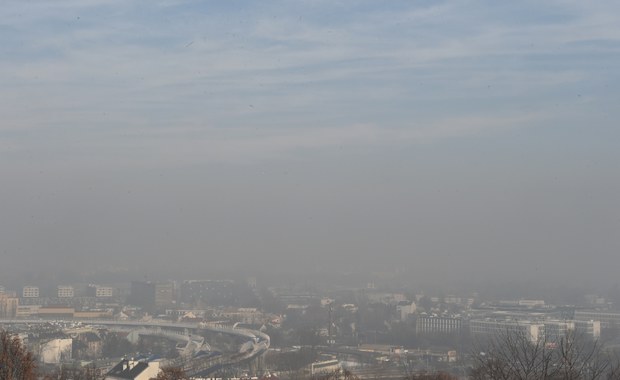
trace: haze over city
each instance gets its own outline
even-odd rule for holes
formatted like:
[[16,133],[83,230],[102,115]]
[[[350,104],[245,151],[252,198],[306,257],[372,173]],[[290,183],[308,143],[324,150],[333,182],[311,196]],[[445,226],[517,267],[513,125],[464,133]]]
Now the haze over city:
[[66,1],[4,2],[0,14],[0,258],[0,275],[15,282],[29,273],[102,272],[153,278],[239,272],[260,274],[398,272],[424,280],[483,281],[613,286],[620,262],[620,95],[620,4],[616,2],[504,2],[314,1],[310,2]]

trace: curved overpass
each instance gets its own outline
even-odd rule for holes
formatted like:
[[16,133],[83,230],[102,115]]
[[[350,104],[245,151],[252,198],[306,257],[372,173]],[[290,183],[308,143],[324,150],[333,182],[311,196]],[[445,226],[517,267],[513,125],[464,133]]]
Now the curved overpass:
[[[203,331],[209,331],[236,336],[246,340],[239,348],[239,352],[216,355],[210,355],[199,357],[182,357],[168,361],[165,365],[182,367],[189,376],[209,374],[221,369],[250,361],[258,357],[268,350],[270,343],[270,337],[263,332],[241,328],[229,327],[218,325],[211,325],[207,323],[185,323],[161,321],[132,321],[110,320],[62,320],[54,320],[54,321],[71,322],[79,322],[90,325],[112,327],[132,327],[159,331],[168,330],[176,331],[180,330],[192,333]],[[53,321],[41,319],[0,319],[0,324],[39,324],[48,323]]]

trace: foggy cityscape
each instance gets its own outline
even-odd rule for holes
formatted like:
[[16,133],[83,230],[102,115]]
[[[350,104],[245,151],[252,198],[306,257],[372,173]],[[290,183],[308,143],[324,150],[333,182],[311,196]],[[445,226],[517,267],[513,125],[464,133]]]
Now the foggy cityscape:
[[580,2],[392,1],[211,2],[166,0],[147,2],[59,0],[3,3],[0,22],[0,380],[371,379],[620,379],[620,91],[620,3],[609,1]]

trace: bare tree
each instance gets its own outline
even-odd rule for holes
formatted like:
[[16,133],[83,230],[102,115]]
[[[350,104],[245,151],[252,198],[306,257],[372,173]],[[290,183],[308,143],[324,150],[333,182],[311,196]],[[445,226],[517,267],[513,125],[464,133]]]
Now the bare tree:
[[617,372],[617,359],[613,356],[611,352],[604,350],[600,342],[596,340],[588,340],[572,331],[566,334],[560,341],[557,348],[559,358],[558,371],[556,378],[566,380],[573,380],[581,379],[592,380],[608,378],[613,372]]
[[319,380],[359,380],[359,377],[354,374],[348,370],[344,369],[345,370],[338,370],[331,372],[318,375],[314,375],[309,378]]
[[473,355],[474,365],[469,377],[474,380],[489,380],[493,379],[514,380],[588,380],[619,379],[620,370],[617,360],[608,352],[604,350],[600,342],[588,339],[571,331],[557,341],[550,342],[543,338],[537,339],[532,339],[529,334],[518,331],[507,331],[489,340],[483,350]]
[[32,380],[36,379],[36,367],[34,357],[23,345],[19,337],[12,335],[5,331],[0,331],[0,379],[5,380]]
[[412,374],[406,377],[405,376],[405,380],[457,380],[457,377],[454,376],[448,373],[439,371],[441,372],[430,373],[426,373]]
[[188,378],[186,374],[183,369],[176,367],[167,367],[162,369],[156,377],[150,380],[187,380]]
[[474,368],[470,376],[475,380],[491,379],[520,380],[549,379],[553,371],[553,351],[546,348],[544,340],[539,339],[532,341],[531,337],[525,332],[508,330],[493,338],[489,339],[481,352],[474,354]]
[[102,376],[94,365],[83,367],[71,367],[63,366],[50,374],[46,374],[43,378],[43,380],[98,380],[102,378]]

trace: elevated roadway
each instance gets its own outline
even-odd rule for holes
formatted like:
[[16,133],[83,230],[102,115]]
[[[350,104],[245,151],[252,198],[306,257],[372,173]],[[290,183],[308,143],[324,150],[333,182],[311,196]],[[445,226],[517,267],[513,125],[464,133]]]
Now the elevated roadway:
[[0,324],[43,324],[52,322],[71,323],[79,322],[87,325],[121,329],[126,328],[142,331],[146,334],[155,334],[172,338],[188,337],[188,345],[195,340],[189,338],[207,331],[235,336],[240,338],[244,341],[239,347],[238,352],[217,354],[209,354],[195,357],[189,354],[167,361],[164,365],[182,367],[188,375],[193,376],[200,375],[204,376],[215,372],[221,369],[249,362],[258,359],[270,348],[270,337],[266,334],[258,331],[241,328],[229,327],[221,325],[212,325],[208,323],[187,323],[153,320],[147,321],[115,320],[59,319],[55,320],[35,319],[0,319]]

